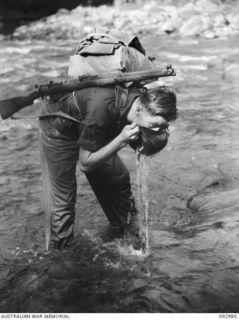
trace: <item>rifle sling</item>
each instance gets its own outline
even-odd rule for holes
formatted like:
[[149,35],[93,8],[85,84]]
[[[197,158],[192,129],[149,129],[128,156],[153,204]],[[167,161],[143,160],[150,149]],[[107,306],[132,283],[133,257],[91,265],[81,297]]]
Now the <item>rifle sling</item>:
[[18,117],[12,116],[11,119],[16,120],[29,119],[38,118],[42,118],[55,116],[59,116],[73,121],[79,123],[81,123],[82,122],[65,113],[61,111],[57,111],[59,112],[56,112],[48,114],[42,114],[26,117]]
[[24,117],[20,117],[12,116],[11,119],[16,120],[32,119],[37,118],[43,118],[55,116],[59,116],[70,120],[79,123],[81,123],[81,121],[83,118],[81,111],[76,99],[75,95],[75,91],[71,94],[73,94],[73,99],[75,107],[76,107],[79,114],[79,119],[81,120],[78,120],[75,118],[61,111],[56,112],[47,114],[39,114],[37,115]]
[[80,121],[83,120],[83,116],[82,115],[81,110],[77,102],[76,95],[75,96],[75,92],[74,90],[72,94],[73,98],[74,104],[78,111]]

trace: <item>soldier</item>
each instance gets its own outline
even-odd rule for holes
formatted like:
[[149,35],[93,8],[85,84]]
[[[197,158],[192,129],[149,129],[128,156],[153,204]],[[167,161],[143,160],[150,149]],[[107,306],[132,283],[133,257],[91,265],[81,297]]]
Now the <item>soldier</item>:
[[[176,96],[172,88],[165,86],[157,86],[149,89],[132,86],[125,88],[118,86],[110,87],[95,87],[77,91],[52,100],[46,105],[40,119],[40,147],[43,178],[45,211],[50,219],[47,223],[47,249],[59,249],[68,245],[73,237],[73,230],[75,214],[76,191],[77,187],[76,176],[76,165],[79,160],[80,170],[85,174],[99,202],[111,225],[121,231],[131,230],[134,235],[138,231],[131,227],[135,224],[137,214],[131,189],[129,172],[118,155],[119,151],[129,144],[135,144],[139,136],[141,127],[160,131],[161,144],[157,148],[157,152],[166,145],[168,136],[167,129],[170,121],[176,119]],[[61,117],[57,114],[61,110]]]

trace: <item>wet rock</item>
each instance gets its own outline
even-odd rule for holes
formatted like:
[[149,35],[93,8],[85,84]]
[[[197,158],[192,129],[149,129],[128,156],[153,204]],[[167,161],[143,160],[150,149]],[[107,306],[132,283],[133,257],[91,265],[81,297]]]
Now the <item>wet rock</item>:
[[229,65],[224,69],[223,78],[226,80],[232,81],[236,81],[239,82],[239,63],[234,63]]
[[215,35],[218,37],[227,37],[234,34],[234,32],[230,26],[221,26],[223,27],[215,28]]
[[218,11],[218,5],[209,0],[199,0],[197,1],[196,2],[196,7],[200,9],[199,10],[203,12],[203,11],[210,12],[214,13],[214,12]]
[[154,33],[159,34],[168,33],[166,34],[177,33],[182,37],[201,36],[207,38],[222,37],[239,32],[239,15],[236,7],[228,5],[226,10],[222,5],[214,3],[208,0],[201,0],[194,3],[182,3],[168,6],[167,2],[160,4],[155,0],[148,3],[140,2],[135,2],[128,8],[126,3],[123,5],[117,1],[115,6],[110,7],[106,6],[94,7],[89,8],[79,6],[75,9],[71,11],[64,9],[59,10],[56,14],[26,26],[18,28],[13,36],[21,39],[30,38],[45,39],[43,38],[55,39],[78,38],[85,34],[90,32],[96,28],[102,27],[109,30],[113,28],[119,30],[136,34],[150,34]]
[[182,6],[181,5],[178,9],[178,13],[179,17],[183,20],[186,20],[190,18],[197,13],[197,11],[196,7],[193,3],[189,2],[186,5]]
[[239,288],[238,282],[239,278],[237,271],[236,271],[232,269],[230,270],[224,270],[216,272],[215,272],[214,276],[206,288],[207,291],[213,291],[217,293],[217,294],[223,291],[226,296],[227,296],[228,300],[227,302],[231,304],[231,309],[233,305],[235,306],[237,302],[234,295],[235,292],[238,292]]
[[214,27],[221,27],[225,25],[226,23],[227,25],[227,21],[225,17],[222,13],[217,13],[217,14],[213,16],[213,19]]
[[168,34],[170,34],[176,31],[176,25],[174,21],[173,20],[169,20],[171,21],[168,21],[161,26],[162,31],[163,31]]
[[215,68],[219,68],[221,69],[222,64],[223,66],[223,59],[219,58],[215,58],[213,59],[209,62],[207,64],[207,68],[210,69]]
[[229,13],[226,17],[226,24],[230,24],[231,28],[237,30],[239,30],[239,15],[238,10],[234,10],[236,11]]
[[210,39],[216,38],[218,35],[212,30],[206,30],[203,34],[205,38]]
[[204,30],[202,18],[199,16],[193,16],[184,22],[179,30],[179,34],[182,36],[199,36]]

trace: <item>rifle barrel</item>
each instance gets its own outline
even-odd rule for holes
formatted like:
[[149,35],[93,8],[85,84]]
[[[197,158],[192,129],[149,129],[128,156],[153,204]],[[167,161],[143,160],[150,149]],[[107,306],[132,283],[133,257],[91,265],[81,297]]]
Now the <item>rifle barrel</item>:
[[51,82],[46,85],[35,86],[39,91],[40,95],[45,96],[43,95],[48,95],[64,91],[69,92],[86,88],[98,86],[105,86],[115,84],[120,84],[128,82],[138,82],[151,79],[156,79],[160,77],[172,76],[176,75],[173,68],[168,68],[164,69],[160,68],[160,69],[151,70],[137,71],[121,73],[116,73],[106,74],[91,76],[82,76],[74,80],[58,83]]

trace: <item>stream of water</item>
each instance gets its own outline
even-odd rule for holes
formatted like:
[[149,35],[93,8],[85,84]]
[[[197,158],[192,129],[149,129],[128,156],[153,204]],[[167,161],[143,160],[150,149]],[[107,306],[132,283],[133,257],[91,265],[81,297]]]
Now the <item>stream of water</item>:
[[137,188],[138,208],[140,220],[140,230],[141,248],[144,254],[148,255],[150,252],[149,226],[149,196],[148,192],[149,178],[150,158],[143,155],[138,152],[137,155],[137,161],[136,165],[137,175]]

